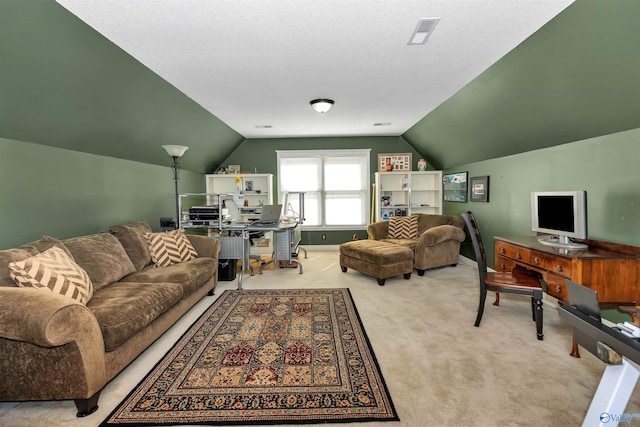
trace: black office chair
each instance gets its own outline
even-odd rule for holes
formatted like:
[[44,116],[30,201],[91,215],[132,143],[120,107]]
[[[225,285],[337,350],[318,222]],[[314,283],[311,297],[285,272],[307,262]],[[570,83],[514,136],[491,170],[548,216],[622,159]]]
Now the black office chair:
[[[538,341],[543,339],[543,307],[542,303],[543,293],[539,275],[520,267],[516,267],[510,272],[488,272],[487,269],[485,252],[480,233],[474,215],[469,211],[462,214],[470,234],[478,266],[480,290],[480,297],[475,326],[479,327],[483,314],[487,291],[491,291],[529,296],[531,297],[532,317],[536,324],[537,334]],[[494,305],[498,305],[498,298]]]

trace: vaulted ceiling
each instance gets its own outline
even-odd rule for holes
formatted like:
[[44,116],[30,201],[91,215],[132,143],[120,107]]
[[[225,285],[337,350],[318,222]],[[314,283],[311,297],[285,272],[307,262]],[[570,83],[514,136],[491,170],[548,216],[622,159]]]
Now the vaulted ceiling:
[[[0,137],[162,165],[168,162],[159,145],[180,144],[192,147],[182,167],[201,172],[211,172],[244,138],[401,135],[435,166],[445,168],[640,127],[640,56],[637,52],[640,34],[634,18],[640,15],[640,2],[629,0],[610,2],[602,0],[537,0],[437,1],[297,2],[281,0],[270,2],[193,0],[141,2],[54,0],[34,2],[11,0],[0,3],[0,71]],[[440,17],[440,21],[425,46],[406,46],[419,17]],[[310,110],[309,99],[330,96],[337,103],[324,117]]]

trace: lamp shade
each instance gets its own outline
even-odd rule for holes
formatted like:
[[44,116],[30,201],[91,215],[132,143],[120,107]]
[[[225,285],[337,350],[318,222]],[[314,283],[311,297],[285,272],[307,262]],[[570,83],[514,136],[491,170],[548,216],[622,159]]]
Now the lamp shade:
[[177,145],[164,145],[162,146],[170,157],[182,157],[186,151],[189,147],[185,146]]
[[328,99],[317,99],[310,101],[310,103],[313,109],[320,113],[325,113],[329,111],[333,105],[335,101]]

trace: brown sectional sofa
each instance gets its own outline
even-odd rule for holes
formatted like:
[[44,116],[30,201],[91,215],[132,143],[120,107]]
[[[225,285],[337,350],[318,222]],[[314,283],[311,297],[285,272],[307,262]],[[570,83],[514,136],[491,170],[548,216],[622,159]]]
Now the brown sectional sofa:
[[[97,401],[102,388],[169,328],[208,292],[211,296],[217,283],[219,241],[211,237],[192,235],[186,236],[198,253],[198,258],[165,267],[155,267],[151,262],[148,246],[142,234],[152,231],[146,222],[110,227],[110,232],[77,237],[61,241],[47,236],[40,240],[17,248],[0,251],[0,382],[0,400],[7,401],[75,399],[79,417],[97,410]],[[17,287],[9,275],[8,264],[43,252],[53,246],[63,248],[88,274],[93,283],[94,293],[86,306],[66,296],[27,287]]]
[[389,239],[389,221],[380,221],[369,225],[367,230],[370,239],[392,243],[413,249],[414,254],[414,267],[420,276],[424,275],[425,269],[457,264],[461,243],[465,240],[464,221],[458,216],[421,214],[415,214],[418,218],[418,239]]

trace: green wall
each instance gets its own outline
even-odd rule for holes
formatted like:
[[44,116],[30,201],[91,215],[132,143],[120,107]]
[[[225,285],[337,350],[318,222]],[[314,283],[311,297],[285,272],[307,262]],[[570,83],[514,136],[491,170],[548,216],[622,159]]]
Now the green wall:
[[[246,139],[221,165],[240,164],[242,171],[274,174],[274,189],[277,189],[277,165],[276,150],[311,150],[334,149],[371,149],[371,183],[374,183],[374,174],[377,170],[377,159],[379,153],[393,153],[408,152],[412,153],[413,169],[416,169],[417,160],[422,157],[418,152],[401,137],[335,137],[331,138],[285,138],[263,139]],[[308,231],[302,232],[302,243],[317,245],[336,245],[352,239],[354,232],[361,240],[367,237],[366,230],[354,229],[355,230],[315,231]],[[326,236],[326,241],[321,238],[323,232]],[[429,164],[428,169],[433,169]]]
[[[144,219],[155,229],[159,229],[159,218],[163,216],[175,216],[174,186],[169,156],[165,167],[62,149],[0,138],[0,199],[2,203],[0,207],[0,249],[18,246],[40,238],[46,234],[60,239],[107,230],[108,226]],[[205,190],[203,174],[182,170],[180,174],[180,191],[201,192]]]
[[[638,164],[640,149],[640,128],[632,130],[515,155],[458,166],[445,172],[469,171],[469,177],[490,175],[490,203],[460,203],[444,202],[443,213],[457,215],[471,209],[477,217],[488,258],[488,265],[493,267],[494,235],[532,235],[530,215],[530,192],[535,191],[566,190],[587,190],[588,231],[589,239],[607,241],[636,246],[640,246],[640,171]],[[471,246],[467,243],[463,248],[463,254],[475,259]]]

